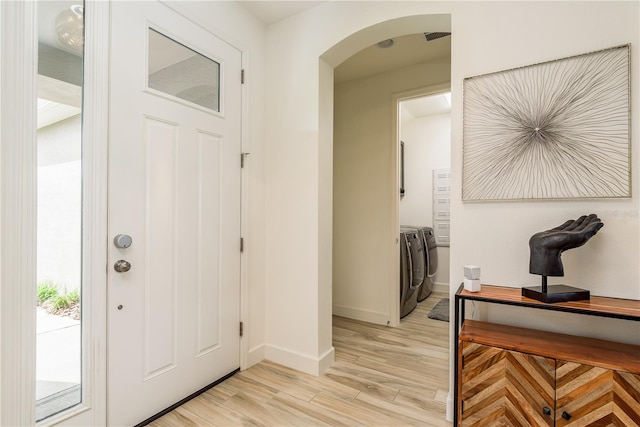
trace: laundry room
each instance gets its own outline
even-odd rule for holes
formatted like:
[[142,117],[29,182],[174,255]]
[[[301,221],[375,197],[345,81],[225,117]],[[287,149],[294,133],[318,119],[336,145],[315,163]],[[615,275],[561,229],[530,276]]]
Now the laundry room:
[[[423,119],[422,114],[404,115],[413,129],[404,131],[411,140],[406,144],[425,143],[425,147],[406,146],[405,160],[423,164],[421,171],[429,176],[425,179],[410,176],[414,168],[405,177],[405,197],[401,197],[401,102],[430,95],[439,95],[450,91],[451,67],[451,36],[432,38],[426,32],[409,34],[381,41],[359,52],[334,69],[333,162],[333,208],[332,311],[334,315],[382,325],[400,326],[400,225],[433,226],[431,190],[433,169],[447,169],[449,165],[450,136],[447,111],[441,111],[430,119]],[[438,291],[448,295],[449,247],[443,246],[436,248],[440,259],[437,276],[432,277]],[[409,218],[400,218],[400,204],[409,204],[413,201],[426,207],[413,212]],[[418,141],[410,133],[426,132]],[[445,136],[433,143],[436,134]],[[426,126],[420,122],[431,122],[426,130],[421,128]],[[446,125],[436,125],[446,117]],[[431,154],[437,152],[437,161]]]
[[433,292],[449,292],[450,194],[450,147],[451,123],[450,118],[451,96],[449,91],[407,98],[399,101],[400,177],[400,201],[399,205],[401,268],[401,317],[408,315],[416,306],[427,298]]

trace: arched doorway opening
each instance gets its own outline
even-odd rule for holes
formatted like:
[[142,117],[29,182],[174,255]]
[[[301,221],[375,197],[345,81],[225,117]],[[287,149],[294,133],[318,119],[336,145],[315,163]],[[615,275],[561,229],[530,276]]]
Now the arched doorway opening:
[[[332,282],[333,312],[344,316],[379,324],[397,326],[400,318],[399,301],[400,296],[399,285],[398,233],[399,223],[399,151],[397,143],[397,112],[391,99],[394,94],[421,87],[450,82],[450,56],[444,61],[426,64],[412,64],[406,73],[385,72],[388,77],[363,83],[363,95],[370,97],[346,108],[358,109],[357,119],[345,124],[332,108],[322,109],[323,105],[338,106],[339,100],[334,89],[334,70],[354,54],[383,40],[430,32],[450,32],[450,14],[411,16],[385,21],[356,32],[335,45],[321,56],[320,79],[320,123],[330,124],[320,127],[320,146],[332,146],[335,153],[330,160],[325,157],[326,167],[334,172],[332,212],[324,214],[333,216],[333,278]],[[349,149],[336,145],[349,140]],[[335,162],[336,156],[341,156],[339,162]]]
[[[424,82],[407,87],[396,87],[387,98],[386,106],[388,110],[381,121],[387,126],[380,132],[372,132],[371,137],[381,137],[386,143],[385,148],[377,152],[379,165],[377,172],[380,184],[376,191],[371,188],[361,191],[355,185],[337,190],[339,183],[332,180],[336,177],[330,175],[335,167],[335,129],[341,125],[334,114],[334,74],[335,68],[357,52],[382,40],[418,33],[451,31],[451,14],[409,16],[382,22],[359,31],[344,39],[320,56],[319,67],[319,117],[320,183],[326,175],[333,188],[320,190],[321,198],[319,218],[333,218],[331,253],[333,262],[330,269],[333,273],[332,280],[320,280],[321,294],[330,295],[332,300],[338,286],[344,285],[336,273],[340,265],[335,261],[339,258],[351,270],[351,279],[359,281],[358,291],[353,292],[353,286],[347,293],[353,300],[361,298],[372,304],[373,309],[355,310],[361,315],[360,319],[396,327],[400,320],[399,287],[398,232],[399,224],[399,145],[396,141],[398,126],[392,119],[397,117],[397,103],[392,102],[392,94],[431,85]],[[373,208],[349,211],[350,217],[343,221],[341,217],[345,211],[337,212],[334,208],[338,197],[352,201],[355,207],[364,195],[373,196],[377,204]],[[327,310],[327,300],[321,302],[321,334],[330,334],[331,312],[335,313],[336,305],[334,300],[333,310]],[[353,153],[355,159],[377,155],[369,150],[363,149]],[[449,56],[445,82],[450,84],[451,60]],[[361,122],[360,127],[368,128],[371,123],[381,124],[375,121]],[[451,399],[447,396],[447,413],[450,413]],[[351,254],[344,258],[343,249]],[[360,175],[360,183],[367,180]],[[435,81],[431,84],[446,83],[441,81]]]

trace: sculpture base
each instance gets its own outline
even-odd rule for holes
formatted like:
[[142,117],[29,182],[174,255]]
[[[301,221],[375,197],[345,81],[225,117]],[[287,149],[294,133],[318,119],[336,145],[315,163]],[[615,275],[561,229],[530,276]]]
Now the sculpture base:
[[542,286],[537,286],[522,288],[522,296],[546,303],[551,303],[588,300],[590,299],[590,291],[565,285],[549,285],[546,292],[542,292]]

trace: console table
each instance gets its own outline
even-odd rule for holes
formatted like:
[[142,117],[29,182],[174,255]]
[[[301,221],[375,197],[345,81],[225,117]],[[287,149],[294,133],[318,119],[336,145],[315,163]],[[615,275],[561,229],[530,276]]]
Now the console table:
[[[530,425],[569,426],[600,415],[595,409],[603,402],[590,402],[588,397],[577,397],[595,395],[594,388],[613,390],[608,394],[623,393],[611,398],[618,402],[625,402],[623,410],[602,417],[624,417],[618,421],[624,425],[640,425],[640,346],[465,319],[466,301],[473,301],[628,320],[640,322],[640,301],[593,296],[587,301],[547,303],[523,297],[520,289],[488,285],[483,285],[480,292],[467,292],[461,284],[456,293],[454,310],[455,352],[454,425],[482,424],[483,420],[504,418],[514,420],[513,424]],[[501,415],[500,411],[509,412]]]

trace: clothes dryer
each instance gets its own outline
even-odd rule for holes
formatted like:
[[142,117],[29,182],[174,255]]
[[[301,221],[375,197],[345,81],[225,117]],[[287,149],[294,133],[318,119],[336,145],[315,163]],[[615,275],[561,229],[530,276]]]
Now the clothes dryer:
[[432,292],[434,285],[434,278],[438,268],[438,260],[435,234],[434,236],[433,228],[429,227],[419,227],[418,230],[421,236],[424,249],[425,263],[425,270],[424,268],[425,275],[423,283],[419,291],[417,298],[419,302],[427,298]]
[[425,262],[423,242],[420,232],[416,229],[412,228],[401,227],[400,234],[400,318],[404,317],[410,313],[416,308],[419,291],[425,277]]
[[417,299],[420,302],[427,298],[432,292],[434,285],[434,279],[438,266],[438,261],[435,235],[432,227],[424,226],[419,226],[405,225],[400,228],[414,229],[417,230],[421,238],[423,248],[424,262],[424,277],[422,286],[420,287]]

